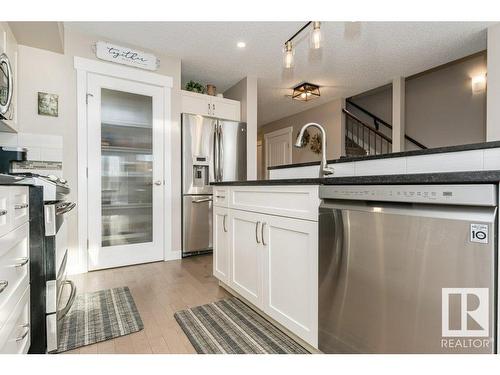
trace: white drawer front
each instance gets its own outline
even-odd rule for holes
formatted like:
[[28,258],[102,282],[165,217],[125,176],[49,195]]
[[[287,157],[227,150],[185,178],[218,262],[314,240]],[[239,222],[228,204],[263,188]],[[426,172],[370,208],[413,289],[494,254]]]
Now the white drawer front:
[[0,186],[0,237],[7,233],[11,230],[13,225],[12,218],[11,200],[9,188],[11,188],[7,186]]
[[27,187],[10,187],[11,199],[11,208],[13,216],[12,218],[13,222],[13,227],[16,228],[20,225],[25,223],[29,221],[29,191]]
[[0,238],[0,328],[4,325],[21,295],[29,284],[29,223],[25,223],[24,225]]
[[213,190],[213,200],[214,206],[224,207],[228,207],[229,195],[229,189],[226,187],[219,187],[215,186]]
[[28,286],[24,291],[20,299],[18,300],[14,310],[10,316],[4,327],[0,329],[0,354],[26,354],[29,349],[31,341],[30,328],[30,291]]
[[294,186],[282,185],[280,186],[243,186],[231,187],[229,206],[230,208],[295,218],[318,221],[318,210],[320,202],[318,194],[318,185],[306,186]]

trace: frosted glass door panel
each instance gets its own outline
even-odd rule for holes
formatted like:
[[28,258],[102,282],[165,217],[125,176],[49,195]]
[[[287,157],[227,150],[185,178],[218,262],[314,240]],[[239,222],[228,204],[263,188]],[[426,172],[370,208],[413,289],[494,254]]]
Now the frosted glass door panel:
[[153,242],[153,237],[153,184],[152,101],[152,97],[107,89],[101,90],[101,181],[102,247]]

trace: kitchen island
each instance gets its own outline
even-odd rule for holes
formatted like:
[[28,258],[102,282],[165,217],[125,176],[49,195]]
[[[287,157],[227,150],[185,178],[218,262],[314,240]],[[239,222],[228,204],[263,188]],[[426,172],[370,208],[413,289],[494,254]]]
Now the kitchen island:
[[358,185],[365,186],[361,195],[371,191],[369,185],[388,185],[401,186],[401,191],[408,191],[408,196],[415,197],[420,196],[417,185],[426,186],[440,194],[440,185],[472,186],[496,186],[490,190],[491,200],[496,206],[500,176],[500,170],[484,170],[482,171],[382,175],[364,176],[235,181],[214,183],[214,209],[213,224],[214,256],[213,271],[223,287],[247,302],[288,333],[310,348],[318,348],[319,326],[318,322],[320,289],[318,284],[319,270],[319,256],[321,223],[319,219],[320,191],[325,187],[338,185],[346,188]]

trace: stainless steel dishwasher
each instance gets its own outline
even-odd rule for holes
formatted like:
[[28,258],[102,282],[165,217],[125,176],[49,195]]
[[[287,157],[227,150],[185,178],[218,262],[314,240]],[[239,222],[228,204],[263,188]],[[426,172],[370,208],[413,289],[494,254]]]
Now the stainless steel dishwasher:
[[321,203],[319,217],[319,349],[327,353],[496,353],[497,337],[497,186],[490,184],[472,184],[468,185],[422,185],[320,186]]

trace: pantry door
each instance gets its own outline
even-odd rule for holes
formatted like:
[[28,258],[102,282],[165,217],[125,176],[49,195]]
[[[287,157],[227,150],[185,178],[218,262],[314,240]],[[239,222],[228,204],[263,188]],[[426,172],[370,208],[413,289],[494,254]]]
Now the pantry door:
[[164,208],[164,181],[163,154],[165,119],[164,113],[165,99],[162,87],[94,74],[88,74],[87,112],[88,129],[88,270],[94,270],[163,260],[164,234],[163,220]]

